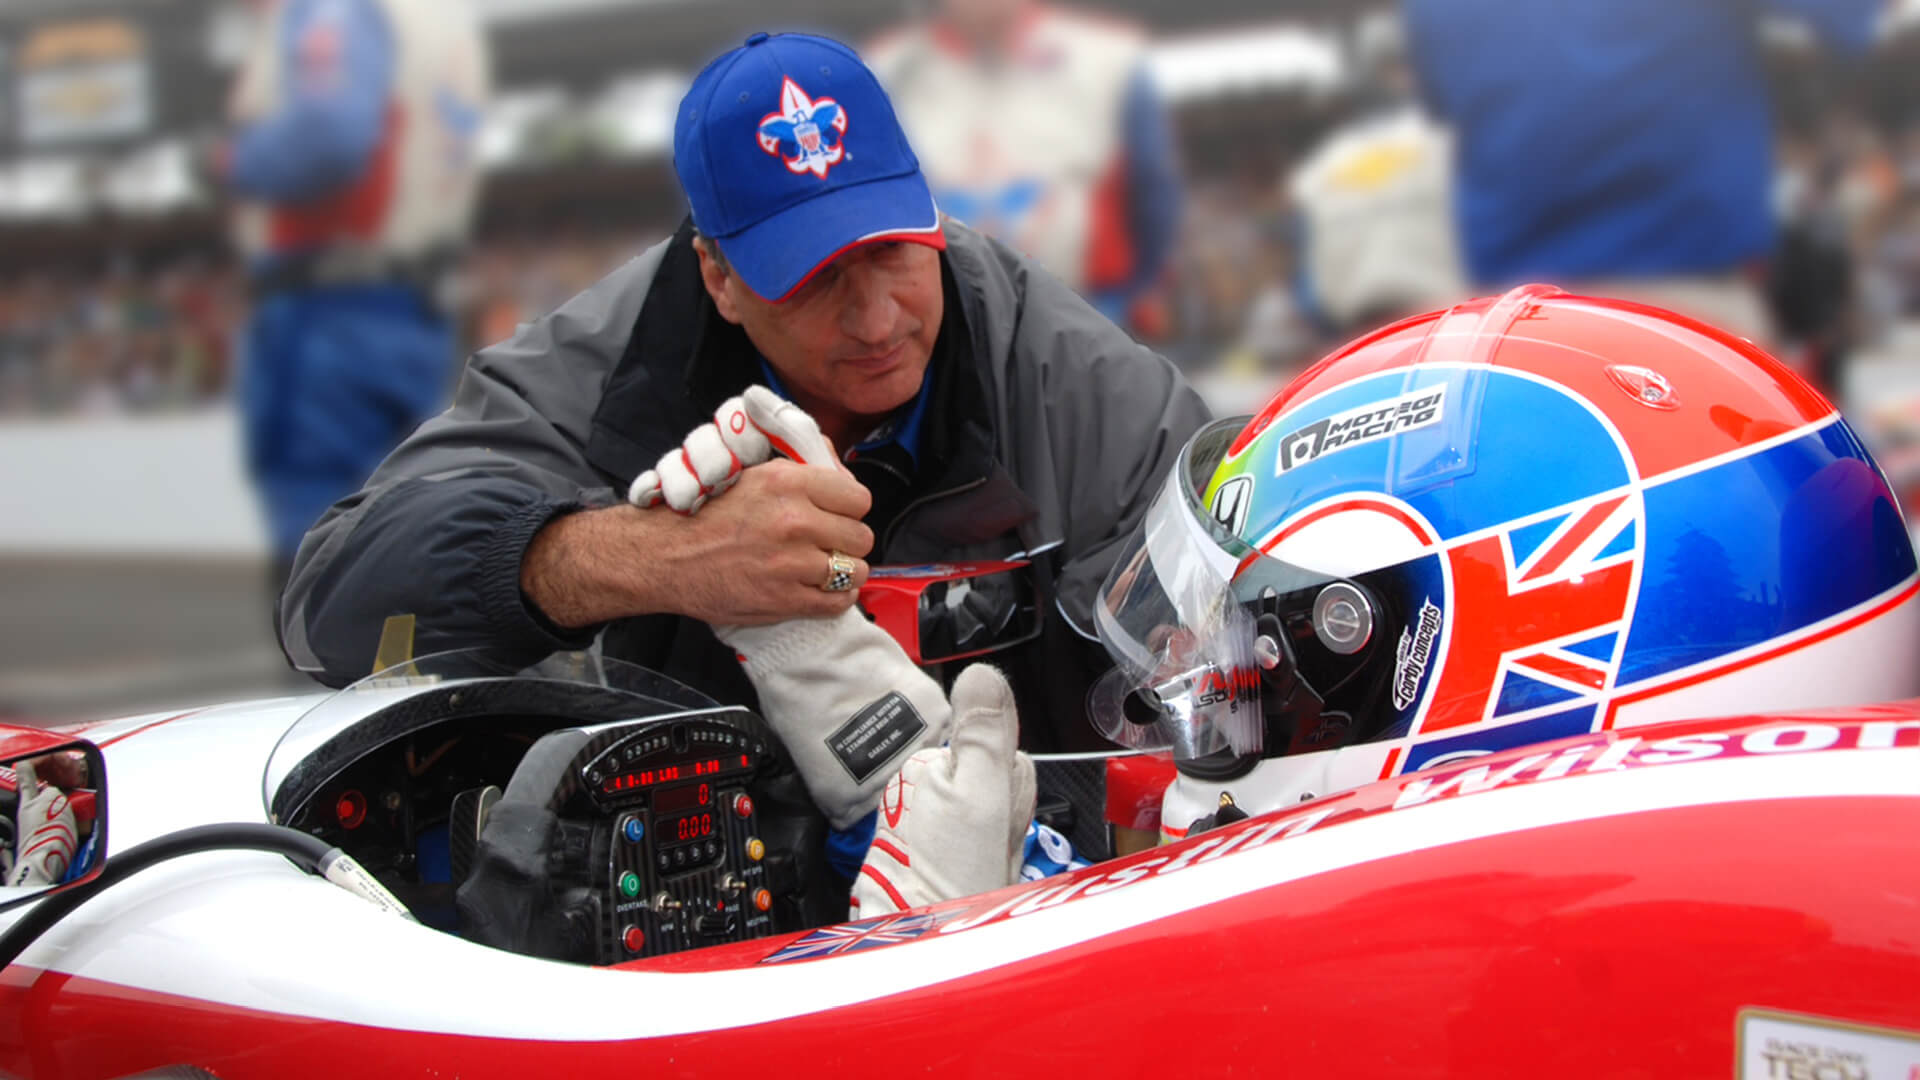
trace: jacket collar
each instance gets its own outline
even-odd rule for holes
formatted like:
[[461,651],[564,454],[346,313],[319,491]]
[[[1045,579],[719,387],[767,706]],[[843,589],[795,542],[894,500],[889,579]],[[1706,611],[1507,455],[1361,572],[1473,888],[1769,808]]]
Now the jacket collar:
[[[585,450],[587,458],[621,489],[681,441],[687,432],[710,417],[722,402],[760,380],[757,353],[742,329],[722,319],[702,282],[691,220],[684,221],[667,245],[620,361],[605,386]],[[918,487],[937,491],[987,475],[993,464],[992,411],[982,378],[979,342],[968,323],[971,315],[947,252],[941,252],[945,312],[933,355],[934,375],[924,392],[932,395],[922,436]]]

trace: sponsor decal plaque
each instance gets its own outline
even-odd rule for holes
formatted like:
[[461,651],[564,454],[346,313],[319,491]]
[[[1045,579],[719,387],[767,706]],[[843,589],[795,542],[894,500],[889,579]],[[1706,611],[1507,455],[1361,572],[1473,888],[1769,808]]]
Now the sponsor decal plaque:
[[897,692],[891,692],[866,707],[829,736],[826,745],[856,782],[863,782],[882,766],[888,764],[926,728],[926,724],[905,696]]
[[1751,1008],[1742,1010],[1737,1021],[1737,1077],[1741,1080],[1913,1080],[1920,1075],[1920,1033],[1852,1023],[1842,1020]]

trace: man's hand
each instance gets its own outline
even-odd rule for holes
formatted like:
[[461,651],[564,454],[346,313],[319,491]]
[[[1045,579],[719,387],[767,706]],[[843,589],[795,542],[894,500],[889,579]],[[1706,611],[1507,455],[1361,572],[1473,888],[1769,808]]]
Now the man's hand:
[[960,674],[952,690],[953,729],[949,746],[919,750],[889,782],[883,796],[874,841],[853,888],[851,917],[864,918],[989,891],[1018,881],[1025,834],[1036,803],[1036,781],[1032,759],[1017,751],[1018,727],[1012,691],[997,669],[978,663]]
[[[714,624],[759,625],[791,618],[832,616],[850,608],[868,569],[863,560],[875,540],[863,521],[872,497],[843,467],[810,415],[757,385],[726,403],[630,487],[631,506],[578,513],[552,521],[535,536],[521,563],[521,591],[549,620],[564,628],[579,628],[638,614],[677,614]],[[825,592],[831,551],[849,556],[856,563],[851,590]],[[714,495],[738,487],[731,499],[715,500]],[[796,460],[768,460],[775,450]]]
[[[628,505],[582,512],[555,519],[535,536],[522,561],[521,585],[524,595],[555,624],[574,629],[633,615],[672,613],[716,624],[755,625],[796,617],[824,617],[849,609],[868,572],[864,559],[874,543],[872,531],[861,521],[872,500],[866,489],[846,473],[776,460],[744,472],[728,498],[711,502],[697,516],[681,516],[664,507],[643,510]],[[848,554],[856,564],[854,589],[843,592],[823,591],[832,550]]]

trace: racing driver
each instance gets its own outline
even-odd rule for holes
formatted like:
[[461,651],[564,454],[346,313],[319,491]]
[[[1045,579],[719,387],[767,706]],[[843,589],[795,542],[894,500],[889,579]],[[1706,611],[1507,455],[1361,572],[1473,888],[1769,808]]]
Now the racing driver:
[[1828,400],[1750,342],[1664,310],[1533,285],[1400,322],[1342,348],[1287,386],[1256,418],[1216,423],[1193,437],[1107,582],[1095,615],[1114,667],[1089,697],[1095,726],[1124,746],[1170,750],[1178,772],[1161,808],[1162,838],[1431,766],[1513,747],[1669,720],[1894,700],[1920,692],[1920,608],[1913,543],[1880,470]]

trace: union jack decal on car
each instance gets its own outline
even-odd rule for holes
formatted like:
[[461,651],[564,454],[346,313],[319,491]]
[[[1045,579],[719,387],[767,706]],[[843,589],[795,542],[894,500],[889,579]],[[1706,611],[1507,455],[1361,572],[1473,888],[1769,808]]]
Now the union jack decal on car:
[[766,959],[764,964],[823,957],[904,943],[938,928],[953,911],[900,915],[892,915],[814,930],[790,943]]

